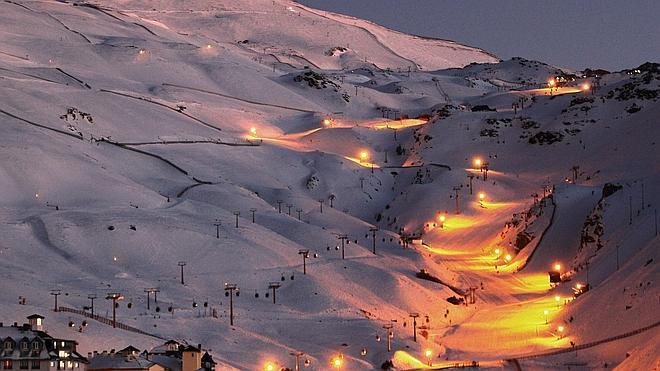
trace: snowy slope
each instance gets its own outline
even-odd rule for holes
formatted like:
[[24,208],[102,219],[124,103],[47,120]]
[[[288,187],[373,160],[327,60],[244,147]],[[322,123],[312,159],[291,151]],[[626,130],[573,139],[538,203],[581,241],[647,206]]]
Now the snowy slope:
[[[434,365],[473,360],[498,368],[504,359],[602,339],[657,322],[658,239],[653,233],[658,184],[658,71],[607,74],[593,95],[568,86],[558,96],[538,87],[560,70],[542,63],[517,59],[501,62],[486,52],[446,41],[424,39],[393,32],[368,22],[310,9],[288,1],[191,1],[105,1],[99,2],[21,1],[0,3],[0,234],[1,275],[0,322],[11,323],[35,312],[45,315],[47,328],[56,335],[78,339],[82,352],[134,345],[142,349],[158,345],[158,339],[117,330],[92,320],[84,333],[73,332],[66,323],[83,319],[76,314],[52,312],[51,289],[62,289],[60,304],[79,309],[88,304],[87,294],[120,291],[125,297],[118,310],[118,320],[162,337],[202,343],[220,363],[218,369],[259,369],[268,359],[292,368],[291,350],[305,351],[314,370],[328,369],[331,357],[342,353],[347,370],[375,369],[391,358],[399,369],[425,365],[424,349],[432,349]],[[627,370],[657,364],[653,346],[654,334],[627,338],[621,347],[596,348],[579,360],[544,356],[522,361],[543,369],[578,361],[593,367],[604,360]],[[554,204],[513,230],[504,224],[516,213],[539,213],[530,194],[542,192],[542,184],[555,185]],[[573,283],[585,281],[587,260],[592,290],[551,315],[551,324],[544,328],[543,308],[555,308],[554,294],[568,299]],[[559,260],[572,280],[550,290],[546,270]],[[237,283],[241,296],[234,298],[236,326],[230,326],[224,283]],[[462,293],[477,286],[475,306],[454,305],[445,300]],[[532,242],[518,254],[508,245],[522,229],[533,235]],[[409,313],[420,313],[417,323],[428,327],[414,343]],[[145,288],[160,287],[159,304],[146,308]],[[581,245],[585,233],[597,235],[586,219],[602,221],[597,241]],[[490,162],[487,182],[472,164],[474,156]],[[384,325],[394,319],[393,353],[387,352]],[[605,183],[621,184],[624,188],[600,201]],[[401,238],[412,234],[425,242],[403,250]],[[557,341],[552,329],[564,322],[567,336]],[[423,268],[443,283],[415,277]],[[344,234],[349,240],[342,260],[338,236]],[[311,250],[304,276],[300,249]],[[277,304],[273,304],[269,283],[278,281]],[[461,214],[455,215],[454,186],[458,186]],[[179,282],[179,261],[186,261],[184,286]],[[107,315],[111,306],[99,299],[98,314]],[[471,112],[476,105],[488,105],[497,112]],[[577,181],[567,183],[573,165],[579,165]],[[633,223],[627,220],[630,197],[634,197]],[[467,189],[469,173],[475,174],[473,194]],[[522,114],[511,107],[525,97]],[[370,227],[377,226],[375,255]],[[443,229],[438,226],[438,215],[447,213]],[[562,139],[552,144],[537,144],[548,138]],[[18,296],[27,297],[27,305],[18,305]]]

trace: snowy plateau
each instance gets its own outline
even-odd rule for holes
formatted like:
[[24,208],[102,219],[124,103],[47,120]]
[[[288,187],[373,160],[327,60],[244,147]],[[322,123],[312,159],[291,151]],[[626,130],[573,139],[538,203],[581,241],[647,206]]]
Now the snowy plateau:
[[[660,323],[658,208],[660,204],[660,66],[655,60],[623,71],[571,70],[521,58],[503,61],[486,51],[450,41],[406,35],[363,20],[309,8],[288,0],[97,0],[93,1],[7,0],[0,2],[0,319],[5,329],[35,313],[42,315],[49,335],[77,341],[79,354],[128,347],[150,350],[169,339],[201,347],[217,361],[216,370],[296,369],[296,355],[301,370],[437,369],[462,367],[516,370],[658,370]],[[112,293],[117,295],[115,329],[108,321],[113,315]],[[97,319],[90,318],[90,296],[94,297]]]

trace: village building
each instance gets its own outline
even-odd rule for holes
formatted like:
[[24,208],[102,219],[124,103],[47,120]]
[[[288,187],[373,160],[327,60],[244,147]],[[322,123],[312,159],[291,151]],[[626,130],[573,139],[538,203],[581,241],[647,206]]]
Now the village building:
[[215,371],[215,363],[212,356],[207,352],[202,355],[201,345],[195,346],[180,343],[173,340],[169,340],[163,344],[154,348],[149,351],[140,352],[140,350],[132,346],[123,349],[116,352],[114,350],[101,352],[95,352],[88,355],[90,359],[90,363],[88,367],[88,371]]
[[77,341],[54,338],[43,330],[44,317],[37,314],[27,317],[28,323],[19,326],[16,322],[9,327],[0,322],[0,362],[2,370],[29,370],[50,371],[59,370],[86,371],[88,360],[77,352]]

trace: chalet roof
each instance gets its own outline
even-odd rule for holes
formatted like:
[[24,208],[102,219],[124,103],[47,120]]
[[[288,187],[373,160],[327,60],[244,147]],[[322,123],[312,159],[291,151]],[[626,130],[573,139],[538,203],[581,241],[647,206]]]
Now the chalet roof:
[[119,353],[113,353],[111,354],[97,354],[91,358],[87,367],[88,370],[119,369],[127,369],[148,370],[157,363],[150,361],[143,357],[139,356],[125,356]]

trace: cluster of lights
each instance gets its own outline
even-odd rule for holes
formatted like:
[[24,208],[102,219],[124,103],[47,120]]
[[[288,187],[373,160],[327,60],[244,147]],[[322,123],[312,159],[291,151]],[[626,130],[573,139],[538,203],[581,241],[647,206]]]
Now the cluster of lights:
[[369,154],[366,150],[364,150],[359,153],[360,161],[364,161],[368,160],[369,156]]

